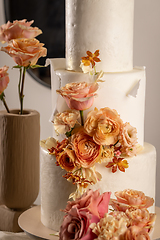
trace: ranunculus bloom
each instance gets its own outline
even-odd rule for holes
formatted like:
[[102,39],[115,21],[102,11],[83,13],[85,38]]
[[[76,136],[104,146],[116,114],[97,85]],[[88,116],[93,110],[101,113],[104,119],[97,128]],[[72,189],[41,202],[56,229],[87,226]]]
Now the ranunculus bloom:
[[83,128],[79,128],[79,131],[76,133],[72,135],[71,142],[73,146],[73,148],[77,157],[77,162],[81,167],[88,168],[92,167],[100,158],[101,156],[102,146],[101,146],[94,142],[93,138],[86,134],[83,130]]
[[121,211],[127,211],[125,210],[131,207],[136,207],[141,209],[143,208],[147,208],[153,205],[154,201],[154,199],[147,196],[142,192],[140,191],[129,189],[125,189],[127,190],[116,192],[115,191],[115,195],[117,199],[117,200],[112,199],[112,205],[114,209]]
[[108,208],[111,192],[106,192],[100,195],[99,191],[98,190],[94,191],[92,190],[88,190],[87,192],[83,194],[80,198],[78,198],[74,201],[68,201],[68,203],[66,207],[65,212],[69,213],[71,209],[75,207],[82,210],[88,211],[92,214],[100,218],[104,217],[105,213],[109,212],[108,211]]
[[7,47],[1,47],[1,50],[5,52],[10,55],[13,59],[19,66],[23,66],[26,67],[30,65],[35,65],[40,57],[45,56],[46,56],[47,52],[47,49],[43,47],[44,45],[44,44],[39,42],[37,39],[33,38],[34,39],[15,39],[10,41]]
[[136,128],[133,127],[129,124],[131,123],[126,122],[128,123],[125,123],[122,127],[122,129],[120,133],[120,139],[119,141],[122,147],[121,150],[121,152],[127,154],[128,156],[132,156],[136,155],[136,151],[137,137],[137,132]]
[[156,218],[156,214],[150,213],[149,212],[147,209],[127,209],[126,212],[126,214],[130,221],[131,226],[135,225],[142,228],[146,228],[144,229],[148,232],[153,228],[153,224],[154,224]]
[[77,120],[80,116],[80,115],[79,111],[73,110],[67,110],[69,111],[65,111],[61,113],[57,113],[54,118],[53,123],[54,121],[54,125],[55,131],[59,134],[65,134],[66,132],[70,132],[73,127],[74,127],[77,122]]
[[0,68],[0,94],[7,88],[9,81],[9,77],[7,72],[9,68],[8,66],[3,66],[5,67]]
[[74,167],[75,169],[76,163],[76,157],[74,152],[70,146],[69,148],[69,144],[66,148],[64,148],[62,152],[56,155],[56,158],[57,162],[61,167],[61,168],[66,170],[67,171],[73,171]]
[[94,97],[98,88],[98,84],[97,82],[91,83],[82,82],[78,83],[73,82],[67,84],[59,90],[57,90],[57,91],[65,100],[67,104],[70,109],[80,110],[84,110],[90,108],[92,105],[94,101]]
[[144,230],[146,229],[143,229],[137,226],[132,226],[128,228],[124,234],[120,239],[121,240],[150,240],[149,234]]
[[21,21],[15,20],[12,24],[9,20],[6,24],[3,24],[0,28],[0,40],[2,43],[7,42],[8,42],[13,39],[22,38],[33,38],[37,36],[43,32],[38,28],[36,27],[31,27],[31,24],[35,21],[26,22],[26,19],[22,20],[19,20]]
[[81,210],[76,207],[75,207],[71,209],[69,213],[64,217],[63,222],[60,229],[59,238],[61,240],[77,240],[82,239],[80,240],[94,239],[95,237],[94,233],[92,233],[89,227],[89,226],[92,222],[96,222],[96,224],[99,220],[99,218],[93,215],[89,212],[86,210]]
[[115,144],[118,140],[119,135],[121,127],[123,123],[118,114],[116,110],[111,110],[111,109],[106,107],[106,108],[99,109],[101,110],[96,109],[88,113],[87,118],[85,122],[84,127],[85,130],[91,137],[92,135],[94,140],[97,144],[102,145],[108,145]]

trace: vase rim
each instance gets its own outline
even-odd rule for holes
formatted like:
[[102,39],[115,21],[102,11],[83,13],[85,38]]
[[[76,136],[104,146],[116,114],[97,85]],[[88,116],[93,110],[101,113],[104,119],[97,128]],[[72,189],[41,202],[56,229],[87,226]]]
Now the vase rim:
[[9,114],[6,110],[4,110],[0,111],[0,115],[16,116],[18,117],[19,115],[19,117],[32,115],[39,114],[39,112],[35,110],[31,109],[25,109],[23,110],[23,114],[18,114],[20,113],[20,109],[11,109]]

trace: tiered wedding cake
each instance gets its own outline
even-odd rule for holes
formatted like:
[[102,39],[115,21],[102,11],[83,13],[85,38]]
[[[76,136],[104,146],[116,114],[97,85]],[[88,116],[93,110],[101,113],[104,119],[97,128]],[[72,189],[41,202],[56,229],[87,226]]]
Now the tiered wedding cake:
[[[144,143],[144,118],[145,96],[145,67],[137,67],[133,68],[133,30],[134,8],[134,0],[66,0],[66,59],[51,59],[52,96],[53,116],[54,126],[56,130],[52,136],[56,139],[51,138],[46,141],[42,141],[41,184],[41,219],[43,224],[51,229],[58,230],[61,223],[63,214],[58,209],[64,209],[67,201],[70,194],[75,191],[74,196],[84,192],[88,188],[99,189],[103,192],[108,191],[114,192],[123,190],[128,188],[142,191],[150,197],[155,198],[156,150],[150,143]],[[78,116],[78,111],[71,111],[66,114],[66,110],[68,110],[72,100],[77,101],[77,95],[82,93],[82,84],[90,91],[87,100],[91,99],[97,93],[93,103],[85,110],[72,107],[70,107],[81,111],[81,120],[85,119],[83,131],[82,127],[76,129],[81,129],[81,136],[71,131],[75,125],[70,125],[71,128],[64,131],[64,128],[69,127],[64,120],[71,118],[70,123],[76,119],[79,123]],[[94,165],[87,154],[84,162],[82,156],[86,150],[82,149],[77,150],[79,142],[77,141],[82,141],[81,147],[89,147],[92,155],[93,138],[94,140],[94,150],[98,156],[94,158]],[[66,137],[65,134],[57,136],[57,133],[66,133],[72,135],[65,143],[60,142]],[[74,165],[73,161],[78,150],[78,154],[79,165]],[[88,136],[91,146],[87,145],[86,135]],[[77,184],[78,189],[76,192],[76,185],[69,182],[65,178]],[[65,161],[68,161],[68,167],[63,166]],[[60,140],[58,146],[55,139]],[[81,103],[85,102],[83,93],[83,99]],[[62,162],[57,161],[62,157]],[[60,146],[63,146],[63,150],[60,150]],[[137,140],[136,142],[136,131],[137,129]],[[71,92],[72,97],[68,96]],[[73,88],[76,93],[73,94]],[[64,116],[59,114],[63,112]],[[81,57],[82,62],[80,67]]]

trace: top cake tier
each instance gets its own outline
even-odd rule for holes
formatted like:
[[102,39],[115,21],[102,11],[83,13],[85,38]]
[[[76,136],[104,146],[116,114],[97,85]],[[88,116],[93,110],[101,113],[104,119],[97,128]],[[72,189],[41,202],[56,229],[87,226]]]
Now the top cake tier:
[[101,63],[97,64],[97,70],[102,70],[105,72],[118,72],[129,71],[133,69],[133,32],[134,10],[134,0],[66,0],[66,62],[67,70],[81,71],[79,66],[81,57],[86,55],[87,50],[93,52],[98,49],[100,50]]

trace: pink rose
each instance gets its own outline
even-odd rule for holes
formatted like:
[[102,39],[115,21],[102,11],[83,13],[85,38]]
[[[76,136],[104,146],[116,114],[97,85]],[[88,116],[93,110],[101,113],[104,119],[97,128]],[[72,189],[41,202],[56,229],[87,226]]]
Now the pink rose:
[[80,110],[84,110],[90,108],[92,105],[94,101],[94,96],[96,95],[95,91],[96,92],[98,88],[98,84],[97,82],[91,83],[82,82],[78,83],[73,82],[67,84],[59,90],[56,91],[65,99],[65,100],[67,104],[70,109]]
[[30,65],[35,65],[40,57],[45,56],[46,56],[47,52],[47,49],[43,47],[44,44],[39,42],[38,40],[34,38],[35,39],[15,39],[10,41],[8,45],[9,46],[3,47],[0,49],[10,55],[13,59],[19,66],[23,66],[26,67]]
[[93,215],[85,209],[86,210],[81,210],[74,206],[67,215],[65,215],[63,222],[60,229],[59,238],[61,240],[73,240],[71,239],[77,240],[82,239],[80,240],[85,240],[94,239],[96,236],[91,230],[89,227],[91,223],[95,222],[96,224],[99,220],[99,218],[98,217]]
[[136,226],[130,226],[132,227],[129,227],[126,231],[123,236],[120,237],[120,240],[150,240],[149,234],[145,231],[146,230]]
[[3,66],[5,67],[0,68],[0,93],[1,95],[3,91],[7,88],[9,81],[9,77],[7,72],[9,68],[8,66]]
[[106,192],[101,195],[100,196],[99,190],[93,191],[94,190],[89,190],[85,193],[79,198],[74,201],[68,201],[68,203],[66,207],[65,212],[70,212],[70,211],[73,207],[77,207],[79,209],[83,210],[88,211],[99,218],[103,218],[105,214],[106,213],[108,212],[108,208],[111,192]]
[[142,192],[140,191],[129,189],[125,189],[127,190],[116,192],[115,191],[115,195],[117,199],[117,200],[112,199],[112,205],[114,209],[121,211],[127,211],[125,210],[132,207],[141,208],[139,209],[147,208],[153,205],[154,201],[154,199],[147,196]]
[[13,39],[22,38],[33,38],[37,36],[43,32],[38,28],[36,27],[31,27],[31,24],[35,21],[26,22],[26,19],[18,21],[19,20],[17,20],[12,23],[9,21],[5,24],[0,27],[0,41],[4,43],[4,42],[8,42]]

